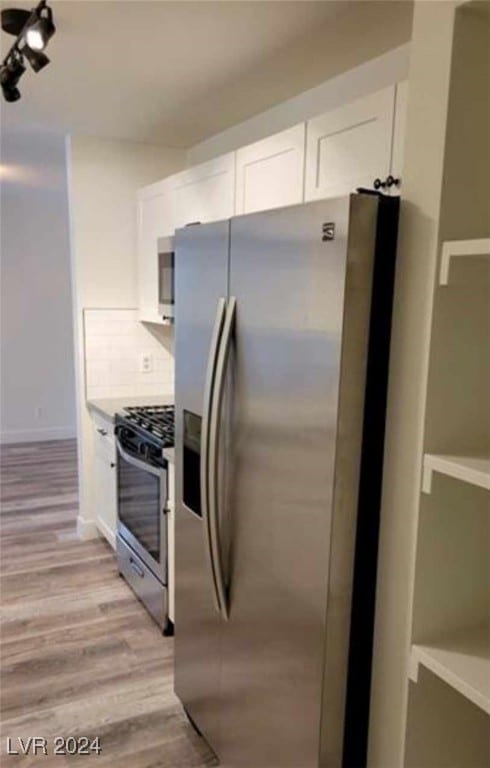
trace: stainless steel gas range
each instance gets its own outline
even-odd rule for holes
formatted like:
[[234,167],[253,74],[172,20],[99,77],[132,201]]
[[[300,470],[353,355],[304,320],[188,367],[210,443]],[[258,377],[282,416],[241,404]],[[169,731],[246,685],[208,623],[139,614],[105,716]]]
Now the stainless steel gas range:
[[168,466],[162,450],[174,446],[174,406],[150,406],[145,407],[129,407],[116,416],[115,434],[118,453],[118,499],[117,554],[119,571],[166,635],[173,633],[173,626],[168,616]]

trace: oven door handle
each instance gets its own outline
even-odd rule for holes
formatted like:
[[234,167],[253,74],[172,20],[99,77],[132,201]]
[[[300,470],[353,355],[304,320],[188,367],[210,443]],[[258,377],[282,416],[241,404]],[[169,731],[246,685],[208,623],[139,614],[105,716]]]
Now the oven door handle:
[[212,409],[209,442],[209,498],[211,543],[213,555],[221,615],[224,620],[228,619],[229,612],[228,601],[228,591],[226,583],[220,535],[219,494],[219,466],[221,422],[226,373],[235,323],[236,303],[236,298],[232,296],[229,300],[224,323],[216,366],[216,372],[214,392],[214,400]]
[[206,544],[207,557],[213,588],[213,595],[216,609],[220,614],[222,610],[218,585],[209,513],[210,506],[209,485],[209,455],[210,427],[212,412],[217,357],[226,313],[226,302],[224,298],[220,298],[217,305],[215,319],[209,350],[204,392],[202,416],[200,476],[200,489],[202,514]]
[[161,479],[166,470],[155,467],[144,461],[133,456],[123,449],[118,439],[116,441],[117,449],[121,457],[128,463],[136,468],[149,473]]

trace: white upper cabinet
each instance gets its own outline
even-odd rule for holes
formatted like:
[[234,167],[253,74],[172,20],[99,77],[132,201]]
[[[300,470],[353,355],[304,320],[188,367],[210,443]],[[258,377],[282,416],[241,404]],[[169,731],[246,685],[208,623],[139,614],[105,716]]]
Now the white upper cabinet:
[[236,154],[236,213],[241,214],[301,203],[303,198],[305,149],[305,122],[238,150]]
[[173,235],[175,229],[194,223],[203,223],[231,218],[234,214],[245,214],[325,198],[349,194],[361,186],[372,190],[376,178],[382,183],[381,191],[393,195],[400,194],[400,186],[386,184],[389,175],[400,180],[402,173],[408,86],[406,81],[381,90],[238,150],[193,167],[143,189],[138,192],[138,300],[140,321],[163,323],[158,311],[158,257],[157,242],[159,238]]
[[176,228],[192,223],[202,223],[229,218],[234,215],[235,199],[235,153],[233,152],[189,169],[176,175],[171,178],[175,209]]
[[144,321],[156,323],[164,323],[158,313],[158,259],[157,242],[159,237],[173,235],[175,227],[175,209],[172,187],[168,179],[142,189],[138,193],[138,297],[139,319]]
[[306,201],[343,195],[354,191],[359,187],[373,188],[373,183],[376,178],[383,180],[390,174],[395,102],[395,86],[390,86],[308,121],[307,128],[306,172],[305,197]]

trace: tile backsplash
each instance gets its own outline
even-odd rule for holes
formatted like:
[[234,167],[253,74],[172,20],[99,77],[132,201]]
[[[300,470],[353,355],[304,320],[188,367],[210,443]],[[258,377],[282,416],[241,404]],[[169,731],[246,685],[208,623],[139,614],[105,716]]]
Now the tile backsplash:
[[[173,333],[170,328],[154,325],[143,325],[138,319],[137,309],[84,309],[85,391],[87,399],[128,396],[168,394],[173,391],[173,377],[174,367],[172,343]],[[151,371],[142,371],[142,357],[149,357]]]

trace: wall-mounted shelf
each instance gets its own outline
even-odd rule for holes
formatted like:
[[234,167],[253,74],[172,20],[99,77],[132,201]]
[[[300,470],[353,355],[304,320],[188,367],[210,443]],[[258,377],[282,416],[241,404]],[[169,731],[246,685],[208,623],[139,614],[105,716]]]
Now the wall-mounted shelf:
[[433,472],[437,472],[473,485],[490,490],[490,457],[482,456],[468,456],[446,455],[427,454],[424,456],[423,467],[422,489],[424,493],[431,493]]
[[419,664],[421,664],[488,714],[490,714],[490,625],[482,625],[457,634],[451,639],[436,645],[413,645],[410,660],[410,679],[414,682],[418,681]]
[[156,313],[152,313],[149,311],[145,313],[141,312],[138,317],[138,320],[143,323],[147,323],[164,327],[171,329],[173,328],[173,322],[167,321],[162,319],[162,316]]
[[443,242],[440,268],[439,281],[439,285],[448,285],[451,259],[455,257],[461,257],[490,256],[490,239],[478,239],[451,241]]

